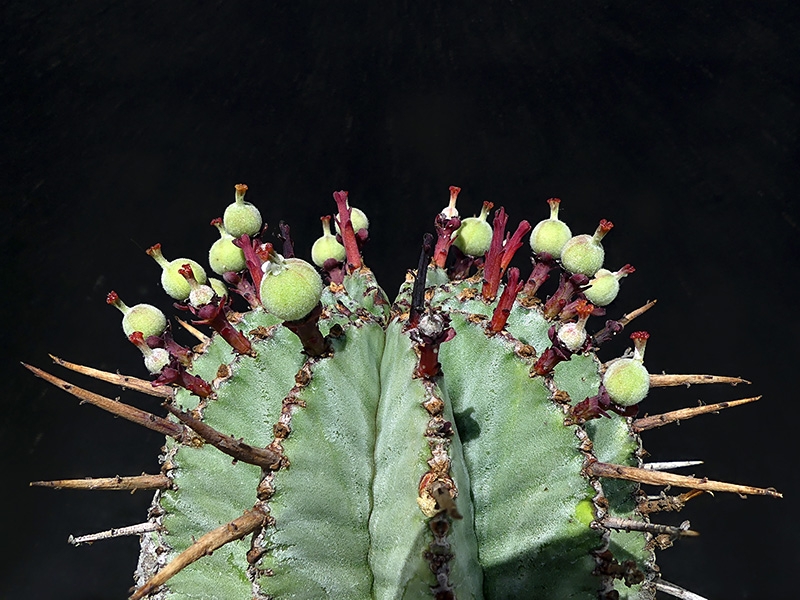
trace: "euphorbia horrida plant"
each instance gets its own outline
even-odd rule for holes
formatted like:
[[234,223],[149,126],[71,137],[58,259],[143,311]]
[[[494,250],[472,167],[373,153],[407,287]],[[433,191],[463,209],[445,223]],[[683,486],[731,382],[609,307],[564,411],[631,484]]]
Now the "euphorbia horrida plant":
[[[661,578],[653,553],[693,533],[687,521],[676,527],[656,523],[657,512],[680,510],[688,500],[707,491],[781,497],[776,491],[675,474],[670,471],[696,463],[643,464],[642,431],[757,399],[750,398],[647,416],[639,408],[650,388],[695,383],[738,383],[738,378],[701,375],[652,375],[644,365],[646,331],[630,332],[635,348],[618,359],[599,358],[601,346],[649,309],[654,302],[620,316],[612,307],[622,278],[635,270],[629,265],[606,270],[602,240],[614,225],[603,219],[593,235],[574,235],[558,217],[559,199],[550,199],[551,216],[532,229],[526,220],[509,230],[507,213],[485,202],[479,217],[461,218],[455,206],[459,188],[452,187],[450,204],[434,218],[435,235],[426,234],[417,268],[411,271],[391,304],[360,255],[369,233],[366,215],[348,203],[347,191],[334,193],[338,214],[322,218],[324,236],[309,251],[317,268],[297,256],[287,226],[281,223],[278,248],[264,240],[265,225],[257,208],[244,200],[247,186],[237,185],[235,202],[213,223],[221,234],[210,249],[209,265],[224,281],[208,278],[202,266],[186,257],[167,261],[158,243],[147,251],[162,268],[161,284],[185,316],[179,322],[199,343],[191,349],[181,344],[160,309],[150,305],[126,306],[114,291],[107,300],[123,312],[123,332],[142,353],[152,381],[100,371],[54,358],[63,367],[163,399],[166,416],[159,416],[74,386],[33,366],[32,372],[88,403],[166,435],[160,474],[34,483],[53,488],[157,490],[145,523],[72,540],[75,544],[129,533],[141,535],[141,551],[132,598],[274,599],[291,598],[526,598],[647,599],[660,591],[681,598],[699,597]],[[509,263],[527,241],[534,252],[528,278]],[[550,276],[559,282],[548,295],[542,286]]]

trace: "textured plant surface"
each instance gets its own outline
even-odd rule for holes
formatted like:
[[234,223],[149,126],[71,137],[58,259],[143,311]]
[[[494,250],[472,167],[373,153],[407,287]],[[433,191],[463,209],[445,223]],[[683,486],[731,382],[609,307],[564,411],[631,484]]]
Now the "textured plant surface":
[[[102,372],[56,359],[61,366],[162,398],[169,415],[160,417],[76,387],[32,366],[30,370],[83,400],[166,435],[161,474],[35,483],[52,487],[157,490],[146,523],[73,540],[76,544],[131,532],[143,541],[133,598],[654,598],[658,590],[682,598],[698,597],[662,579],[653,554],[692,532],[687,521],[675,528],[650,520],[659,511],[679,511],[690,498],[711,490],[779,497],[776,491],[673,474],[682,464],[644,465],[641,431],[756,399],[752,398],[644,417],[638,407],[651,387],[698,383],[739,383],[740,379],[702,375],[650,375],[643,363],[647,332],[633,332],[634,350],[619,359],[598,358],[598,349],[654,304],[611,318],[620,280],[634,268],[604,269],[602,240],[614,225],[602,220],[594,235],[574,235],[558,217],[559,200],[550,199],[551,216],[533,228],[525,220],[510,231],[506,213],[486,202],[479,217],[461,219],[455,206],[459,188],[451,188],[451,203],[435,219],[436,236],[426,236],[419,261],[391,305],[360,255],[369,233],[367,216],[349,205],[346,191],[334,193],[338,215],[323,218],[323,235],[310,253],[319,270],[296,258],[288,227],[282,223],[276,246],[262,241],[266,229],[256,208],[244,200],[246,186],[238,185],[235,201],[214,224],[220,231],[208,261],[227,285],[209,278],[198,262],[165,259],[158,244],[147,251],[162,266],[162,286],[194,325],[180,321],[200,342],[192,350],[177,343],[159,310],[143,304],[128,308],[113,291],[108,300],[123,312],[124,333],[140,349],[154,381]],[[533,268],[525,280],[510,263],[515,253],[530,243]],[[234,294],[250,310],[236,312],[231,305]],[[211,326],[211,338],[193,325]]]

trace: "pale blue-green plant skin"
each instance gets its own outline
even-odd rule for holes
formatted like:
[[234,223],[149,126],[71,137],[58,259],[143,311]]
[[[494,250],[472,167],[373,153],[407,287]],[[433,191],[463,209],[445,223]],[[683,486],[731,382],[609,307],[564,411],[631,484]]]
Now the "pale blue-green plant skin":
[[[429,519],[421,512],[413,484],[419,482],[428,469],[427,461],[431,458],[431,451],[424,435],[430,416],[422,404],[428,398],[421,379],[413,377],[418,361],[402,322],[395,320],[388,327],[381,377],[382,388],[378,414],[379,431],[375,448],[376,475],[374,485],[375,504],[370,522],[372,545],[370,560],[375,576],[374,598],[422,598],[430,595],[430,588],[437,583],[423,554],[433,539],[428,524]],[[454,558],[451,564],[451,580],[458,598],[482,598],[482,572],[477,567],[477,545],[473,527],[473,515],[469,492],[470,485],[457,432],[450,446],[451,474],[459,491],[456,504],[463,518],[452,522],[449,536]],[[444,390],[437,387],[438,397],[445,401],[444,419],[454,422],[452,412]]]
[[[419,481],[428,470],[431,451],[425,432],[430,416],[423,406],[428,394],[422,379],[414,375],[418,360],[406,323],[411,283],[404,284],[393,312],[369,270],[362,270],[323,292],[322,333],[338,323],[343,332],[331,338],[332,355],[309,361],[310,382],[296,394],[306,405],[293,409],[290,434],[281,442],[291,466],[274,473],[274,494],[267,502],[274,522],[256,542],[266,552],[254,571],[244,558],[251,545],[249,537],[224,546],[171,578],[160,598],[252,599],[254,589],[265,598],[430,598],[436,582],[425,554],[434,537],[417,501]],[[452,553],[447,577],[458,598],[596,598],[601,585],[593,552],[605,544],[606,530],[590,527],[578,518],[579,504],[595,499],[597,487],[581,473],[587,454],[581,447],[581,427],[565,424],[565,409],[552,399],[556,388],[577,401],[597,393],[600,381],[599,364],[592,354],[557,365],[551,381],[529,375],[535,357],[521,355],[519,346],[528,343],[538,354],[549,346],[548,322],[538,309],[515,304],[504,333],[488,336],[484,326],[496,305],[464,290],[481,287],[478,279],[449,283],[443,271],[431,267],[427,275],[433,293],[429,309],[447,314],[457,335],[439,349],[442,374],[430,381],[455,432],[449,443],[450,473],[458,491],[456,506],[464,519],[450,519],[448,538]],[[260,326],[267,328],[266,340],[250,335],[257,357],[237,356],[218,336],[195,361],[192,371],[211,382],[222,364],[232,369],[203,410],[204,422],[262,448],[274,441],[273,427],[305,361],[298,338],[267,312],[256,310],[246,314],[237,327],[246,333]],[[148,534],[149,538],[170,548],[163,559],[172,558],[203,534],[237,517],[254,504],[262,469],[232,460],[211,446],[187,447],[170,440],[166,448],[176,489],[157,493],[165,532]],[[635,465],[638,442],[622,417],[588,423],[585,431],[594,443],[594,454],[599,460]],[[644,571],[652,561],[643,533],[611,533],[608,542],[618,561],[633,558]],[[612,515],[635,519],[634,483],[603,482]],[[619,581],[610,583],[627,600],[653,598],[652,590],[643,585],[629,588]],[[186,410],[197,407],[197,398],[180,390],[176,402]]]

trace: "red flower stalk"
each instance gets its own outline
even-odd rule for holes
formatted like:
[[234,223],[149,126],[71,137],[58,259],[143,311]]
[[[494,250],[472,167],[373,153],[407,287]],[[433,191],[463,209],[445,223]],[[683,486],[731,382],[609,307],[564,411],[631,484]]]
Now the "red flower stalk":
[[552,346],[546,349],[539,358],[532,369],[533,374],[543,376],[549,374],[558,363],[569,360],[573,354],[558,337],[556,331],[556,326],[552,325],[548,331],[548,336],[551,340]]
[[509,271],[507,284],[494,310],[488,329],[491,333],[497,333],[502,330],[505,326],[513,304],[523,285],[519,277],[519,269],[512,267]]
[[543,252],[536,255],[532,258],[534,265],[533,269],[523,289],[522,294],[528,297],[533,297],[541,286],[549,277],[549,272],[556,267],[555,260],[552,255],[546,252]]
[[192,322],[195,324],[207,325],[211,327],[239,354],[254,355],[251,343],[244,334],[233,326],[227,318],[227,303],[231,300],[227,298],[218,304],[214,303],[210,303],[192,311],[200,319]]
[[486,254],[484,270],[484,281],[482,289],[482,297],[488,301],[496,297],[502,277],[516,252],[522,244],[522,239],[531,228],[530,224],[524,220],[519,224],[514,234],[510,238],[504,233],[508,218],[502,206],[495,215],[493,222],[493,234],[490,247]]
[[417,377],[430,379],[440,374],[441,366],[438,360],[438,351],[441,344],[450,340],[457,334],[450,324],[450,319],[446,314],[435,312],[428,312],[419,319],[419,324],[409,332],[410,337],[414,341],[419,352],[419,361],[416,373]]
[[461,221],[455,209],[456,198],[462,189],[456,186],[449,186],[451,196],[449,206],[437,215],[435,222],[435,227],[437,235],[437,241],[433,256],[435,264],[440,268],[444,268],[448,253],[453,241],[455,233],[461,225]]
[[348,191],[333,192],[333,196],[338,208],[337,220],[342,239],[342,243],[345,248],[348,266],[351,271],[361,268],[362,264],[361,257],[351,219],[351,210],[347,201],[348,195]]
[[171,384],[182,387],[193,394],[201,398],[208,398],[213,392],[211,386],[200,377],[189,374],[184,366],[175,361],[163,369],[160,375],[152,384],[154,386],[159,386]]
[[493,234],[489,249],[486,254],[484,268],[484,282],[482,288],[482,295],[484,299],[488,301],[494,299],[497,293],[502,275],[501,270],[501,264],[505,229],[508,219],[503,206],[495,214],[493,221]]
[[559,287],[555,293],[545,302],[544,314],[546,318],[552,319],[559,315],[562,309],[570,302],[572,298],[580,289],[580,288],[588,283],[589,279],[585,274],[577,273],[569,277],[564,274],[561,275]]
[[298,336],[303,346],[305,353],[309,356],[315,357],[322,356],[330,350],[330,346],[329,342],[322,334],[318,326],[318,322],[322,313],[322,308],[321,304],[317,304],[315,308],[306,316],[301,319],[293,321],[285,321],[283,324],[294,333]]
[[187,367],[191,365],[192,359],[192,354],[191,350],[177,343],[172,336],[169,326],[161,336],[149,336],[146,340],[147,345],[152,349],[159,348],[166,349],[170,356],[181,364]]
[[501,262],[501,276],[506,270],[517,250],[522,246],[524,237],[532,228],[527,220],[523,220],[519,224],[516,230],[509,240],[507,237],[503,247]]
[[252,240],[245,234],[233,241],[233,244],[242,249],[245,256],[246,265],[254,284],[255,290],[259,290],[263,274],[261,267],[263,263],[267,260],[272,247],[271,243],[261,244],[257,238]]
[[291,258],[295,257],[295,254],[290,232],[290,226],[284,221],[282,219],[279,223],[279,230],[280,232],[277,237],[283,242],[283,250],[282,255],[286,258]]
[[601,384],[597,395],[587,398],[570,408],[570,421],[579,424],[584,424],[587,420],[597,419],[603,416],[611,418],[607,411],[612,411],[623,417],[634,417],[638,412],[638,405],[634,405],[626,407],[621,406],[613,402],[603,385]]
[[604,328],[597,333],[593,337],[594,346],[597,347],[616,336],[620,332],[624,329],[624,324],[616,320],[607,320]]
[[227,272],[222,275],[224,281],[230,286],[249,303],[250,307],[254,309],[259,307],[260,304],[257,291],[252,282],[241,277],[238,273],[231,272]]

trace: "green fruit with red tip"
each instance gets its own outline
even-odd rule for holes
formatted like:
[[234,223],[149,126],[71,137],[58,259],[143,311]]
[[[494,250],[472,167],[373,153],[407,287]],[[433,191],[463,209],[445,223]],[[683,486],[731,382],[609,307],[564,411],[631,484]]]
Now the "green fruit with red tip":
[[[346,257],[346,251],[343,245],[336,240],[335,236],[332,235],[330,227],[330,216],[322,218],[323,235],[314,242],[311,252],[312,262],[321,268],[327,260],[332,259],[342,263]],[[357,209],[350,209],[354,212]]]
[[604,236],[614,225],[610,222],[603,219],[594,235],[583,234],[571,238],[564,246],[561,252],[561,262],[568,271],[574,274],[581,273],[591,277],[602,267],[605,254],[601,241]]
[[474,257],[479,257],[484,255],[488,250],[491,244],[493,230],[487,221],[488,212],[492,207],[491,203],[485,202],[479,217],[471,217],[463,219],[461,224],[452,243],[457,247],[466,255]]
[[123,313],[122,326],[125,335],[129,336],[138,331],[142,333],[145,339],[152,335],[159,336],[167,329],[167,321],[163,312],[156,307],[149,304],[139,304],[129,307],[120,299],[116,292],[112,291],[107,295],[107,303],[115,306]]
[[172,261],[167,261],[162,254],[160,244],[156,244],[147,250],[147,254],[151,256],[162,268],[161,279],[161,284],[166,293],[173,298],[179,301],[183,301],[187,299],[191,292],[191,287],[184,276],[179,272],[183,265],[189,264],[192,270],[195,280],[200,284],[205,284],[207,280],[206,272],[201,265],[195,261],[185,258],[179,258]]
[[238,238],[245,234],[251,236],[256,235],[261,229],[263,221],[259,210],[252,204],[243,200],[248,187],[242,183],[235,186],[236,190],[236,197],[235,202],[229,205],[224,212],[223,221],[225,230],[234,238]]
[[619,282],[621,278],[635,271],[631,265],[626,265],[616,272],[612,272],[606,269],[599,269],[592,280],[589,283],[589,287],[583,292],[587,299],[597,306],[605,306],[611,303],[617,296],[619,292],[620,286]]
[[534,228],[531,234],[530,243],[532,249],[534,253],[546,252],[555,257],[559,257],[565,245],[570,239],[572,235],[570,228],[563,222],[558,219],[558,212],[560,199],[555,198],[551,198],[548,202],[551,208],[551,214],[550,218],[539,222]]
[[631,336],[636,345],[635,352],[633,358],[622,358],[615,361],[608,367],[603,377],[603,384],[609,396],[616,404],[626,407],[638,404],[647,396],[650,386],[650,378],[649,373],[643,364],[644,349],[646,341],[649,336],[646,332],[634,332]]
[[219,275],[223,275],[227,272],[240,272],[246,268],[246,263],[243,251],[233,243],[234,237],[223,228],[221,219],[215,219],[211,224],[216,226],[220,233],[220,239],[214,242],[209,251],[209,263],[212,270]]

